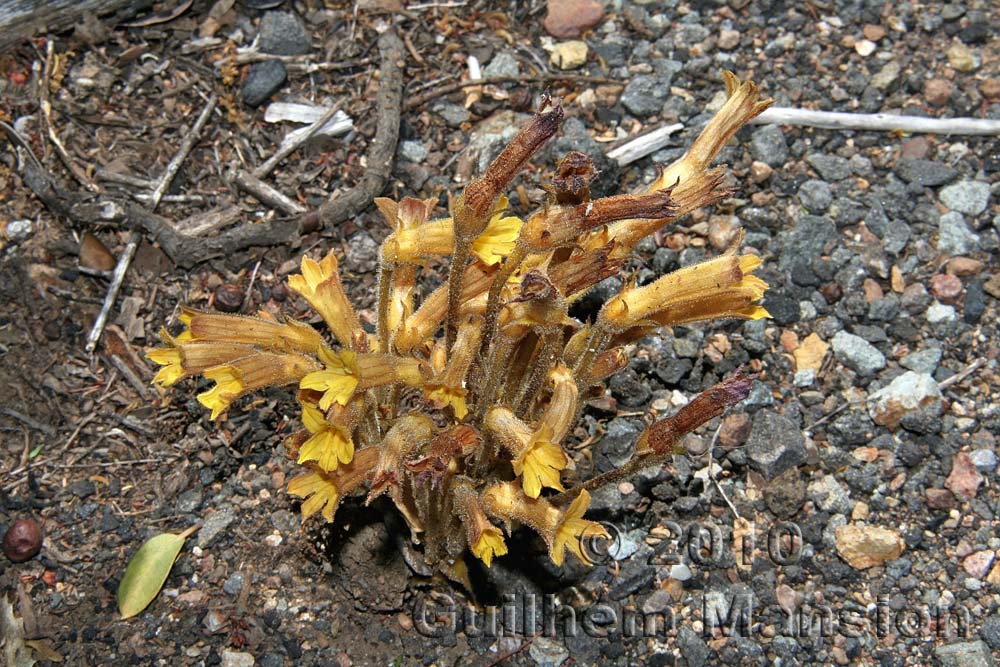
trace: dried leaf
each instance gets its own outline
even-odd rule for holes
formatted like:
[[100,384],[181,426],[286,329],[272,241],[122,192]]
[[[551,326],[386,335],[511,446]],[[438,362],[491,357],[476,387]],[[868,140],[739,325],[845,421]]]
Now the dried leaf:
[[803,340],[793,353],[796,371],[811,369],[818,372],[829,349],[829,344],[825,343],[817,334],[812,333]]
[[170,10],[163,12],[151,14],[135,21],[120,24],[121,27],[131,28],[134,27],[143,27],[160,24],[172,21],[187,11],[193,3],[193,0],[185,0],[174,7]]
[[5,667],[32,667],[35,663],[30,648],[24,643],[24,630],[23,621],[15,616],[13,606],[5,596],[0,601],[0,635],[3,639],[3,655]]
[[53,648],[48,639],[33,639],[25,641],[25,645],[31,648],[43,660],[59,663],[63,662],[63,656]]
[[160,534],[148,539],[130,561],[118,589],[118,598],[119,610],[123,618],[129,618],[141,612],[156,597],[163,585],[191,529],[182,534]]

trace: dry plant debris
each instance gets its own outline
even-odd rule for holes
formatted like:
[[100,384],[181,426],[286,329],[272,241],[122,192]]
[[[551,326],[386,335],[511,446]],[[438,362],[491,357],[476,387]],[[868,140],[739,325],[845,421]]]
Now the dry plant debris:
[[[306,471],[289,481],[288,492],[303,499],[302,518],[320,515],[329,522],[347,493],[367,493],[367,502],[387,493],[406,520],[428,563],[461,582],[467,578],[462,554],[468,549],[486,564],[508,552],[505,538],[516,525],[527,525],[545,540],[553,563],[564,563],[566,549],[588,563],[583,543],[604,533],[600,524],[584,519],[592,490],[683,451],[682,437],[747,396],[751,379],[739,372],[696,397],[678,412],[649,426],[637,441],[635,457],[616,471],[564,488],[570,462],[562,444],[593,390],[628,363],[628,344],[664,326],[721,318],[761,319],[769,314],[758,303],[768,285],[752,274],[761,262],[755,255],[736,255],[738,242],[722,256],[670,273],[645,286],[630,284],[606,303],[592,323],[572,319],[567,308],[604,278],[616,274],[639,241],[686,214],[732,194],[723,183],[724,170],[709,165],[737,130],[769,106],[753,83],[724,74],[728,100],[683,157],[664,169],[646,193],[591,199],[589,185],[595,171],[588,156],[573,151],[562,160],[545,206],[523,220],[508,213],[504,191],[523,166],[559,128],[564,110],[549,100],[482,174],[450,201],[451,217],[431,220],[435,200],[375,200],[392,232],[381,245],[376,331],[366,332],[342,285],[334,252],[317,261],[307,255],[287,283],[321,315],[330,336],[300,321],[182,310],[183,333],[161,333],[167,345],[147,353],[161,368],[154,381],[166,386],[198,374],[216,384],[197,398],[217,419],[239,398],[268,386],[297,385],[304,430],[285,441],[286,450]],[[421,269],[440,258],[448,260],[448,281],[416,304]]]

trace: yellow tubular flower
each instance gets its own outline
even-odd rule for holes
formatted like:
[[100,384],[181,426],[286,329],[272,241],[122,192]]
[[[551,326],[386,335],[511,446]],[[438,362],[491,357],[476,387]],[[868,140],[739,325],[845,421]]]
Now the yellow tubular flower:
[[302,519],[305,520],[322,510],[322,515],[328,522],[332,522],[340,497],[337,487],[328,476],[317,470],[299,475],[291,479],[288,484],[288,492],[293,495],[304,499],[301,508]]
[[180,349],[176,347],[165,347],[163,348],[156,348],[146,352],[146,358],[163,367],[158,370],[152,382],[164,386],[171,386],[187,375],[182,366],[182,361]]
[[304,521],[321,510],[322,515],[328,522],[332,522],[338,505],[342,498],[360,485],[377,461],[378,455],[377,447],[368,447],[357,452],[351,463],[340,466],[337,471],[327,473],[319,470],[315,470],[296,476],[289,481],[287,489],[290,494],[304,499],[301,508],[301,513]]
[[211,418],[215,419],[235,400],[244,394],[269,386],[279,386],[299,381],[312,371],[316,370],[318,365],[313,359],[299,355],[260,352],[234,360],[225,364],[206,369],[203,373],[205,378],[216,382],[215,386],[197,396],[198,400],[206,407],[212,410]]
[[232,366],[225,365],[206,370],[204,374],[205,378],[216,383],[211,389],[197,395],[197,400],[207,408],[211,410],[211,419],[215,419],[237,398],[244,392],[246,388],[239,376],[238,371]]
[[291,320],[281,324],[269,314],[262,310],[256,317],[201,312],[184,307],[181,319],[190,327],[173,341],[178,344],[190,341],[242,344],[259,346],[267,349],[283,351],[292,350],[314,355],[322,342],[322,336],[308,324]]
[[568,458],[560,446],[539,434],[512,463],[516,475],[520,476],[525,494],[531,498],[538,498],[543,487],[563,491],[560,478],[560,472],[568,466]]
[[538,498],[542,488],[552,488],[560,491],[564,490],[560,480],[560,472],[568,466],[568,458],[560,446],[553,440],[551,427],[543,426],[538,432],[534,432],[508,408],[493,408],[487,413],[486,426],[497,438],[503,447],[513,455],[512,464],[515,474],[520,476],[524,494],[531,498]]
[[508,203],[507,198],[502,196],[499,201],[494,214],[486,228],[473,242],[472,251],[485,265],[490,266],[496,265],[512,252],[523,224],[522,220],[515,216],[507,216],[503,215]]
[[179,338],[171,338],[165,331],[160,334],[170,346],[148,350],[145,356],[162,367],[152,381],[165,386],[169,386],[186,377],[199,374],[209,368],[227,363],[233,360],[251,355],[258,351],[254,346],[241,344],[192,341],[178,343]]
[[[417,310],[405,320],[393,343],[400,354],[408,353],[435,334],[447,317],[448,301],[447,285],[440,287],[426,298]],[[460,317],[485,311],[487,294],[495,272],[486,269],[477,263],[472,263],[466,269],[462,286]]]
[[550,546],[550,557],[556,565],[562,565],[565,558],[565,552],[567,548],[579,558],[585,565],[593,565],[582,548],[583,541],[600,536],[608,538],[608,533],[600,524],[582,518],[590,504],[590,494],[585,490],[581,490],[580,494],[576,497],[561,519],[556,528],[554,538]]
[[455,496],[456,508],[465,528],[467,540],[470,548],[475,556],[484,562],[487,567],[491,567],[492,559],[496,556],[501,556],[508,553],[502,531],[491,523],[485,513],[480,499],[468,485],[460,485],[455,490]]
[[[453,218],[443,218],[398,231],[388,237],[385,244],[386,252],[386,259],[395,263],[418,262],[424,258],[437,255],[450,255],[456,250]],[[493,214],[483,232],[476,237],[472,244],[472,251],[485,265],[490,266],[497,264],[513,250],[523,222],[517,216],[504,216],[508,203],[507,198],[502,196],[498,201]]]
[[315,461],[320,468],[327,472],[336,470],[340,464],[350,463],[354,455],[354,446],[349,430],[338,424],[328,422],[322,411],[310,404],[303,404],[302,422],[311,435],[301,446],[297,463],[301,464],[310,461]]
[[353,348],[356,340],[364,339],[364,333],[354,309],[347,297],[339,277],[337,261],[333,250],[319,262],[304,256],[301,263],[302,274],[289,276],[287,285],[304,297],[321,316],[343,347]]
[[481,532],[479,537],[475,542],[471,544],[471,550],[476,557],[483,561],[486,566],[490,568],[493,557],[506,555],[508,552],[501,530],[495,527],[489,527]]
[[465,386],[466,376],[478,350],[481,338],[482,321],[480,317],[474,316],[469,318],[459,327],[455,343],[450,352],[450,358],[442,371],[436,374],[434,378],[425,384],[426,397],[440,406],[449,405],[454,409],[455,415],[458,419],[463,419],[468,413],[465,397],[467,393]]
[[335,353],[322,346],[319,350],[319,355],[325,367],[323,370],[311,373],[300,380],[300,387],[304,389],[312,389],[323,393],[318,403],[319,410],[326,411],[334,401],[344,406],[352,396],[359,382],[359,373],[357,367],[355,353],[344,350],[339,353]]
[[746,319],[759,319],[770,316],[765,309],[755,303],[762,298],[767,286],[764,280],[749,274],[761,264],[760,258],[754,255],[726,255],[675,271],[644,287],[627,289],[607,302],[598,316],[599,320],[618,330],[623,330],[635,325],[654,322],[666,326],[696,321],[730,317]]
[[[729,100],[719,110],[683,156],[663,170],[647,191],[652,192],[672,188],[671,196],[677,207],[676,212],[666,219],[649,221],[631,220],[611,224],[611,236],[618,242],[613,257],[626,257],[640,240],[664,225],[697,208],[711,204],[728,195],[731,191],[722,185],[724,170],[708,170],[709,166],[724,146],[739,129],[770,106],[774,100],[761,98],[760,91],[752,81],[742,82],[731,72],[725,71],[723,75]],[[586,243],[585,247],[592,248],[594,243]]]

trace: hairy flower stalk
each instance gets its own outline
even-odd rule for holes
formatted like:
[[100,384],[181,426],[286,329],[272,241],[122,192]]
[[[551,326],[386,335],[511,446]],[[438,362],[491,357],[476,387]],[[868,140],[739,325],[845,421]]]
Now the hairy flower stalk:
[[[656,422],[640,435],[630,461],[616,470],[587,479],[588,451],[575,451],[566,442],[589,397],[603,390],[603,381],[628,365],[631,343],[666,326],[727,318],[758,319],[768,315],[759,304],[767,285],[754,274],[761,259],[738,253],[739,241],[725,254],[678,270],[641,287],[632,280],[587,323],[570,317],[569,307],[607,277],[618,275],[637,242],[683,215],[728,195],[723,169],[710,164],[737,130],[769,104],[754,85],[724,74],[729,99],[682,158],[664,169],[647,192],[593,199],[589,187],[596,170],[587,156],[573,151],[561,161],[542,208],[523,219],[510,213],[504,192],[515,176],[557,131],[564,113],[558,103],[536,115],[479,178],[451,198],[449,217],[432,218],[436,199],[375,200],[390,230],[380,250],[375,329],[366,331],[342,284],[335,255],[301,258],[301,274],[289,276],[288,285],[321,316],[322,328],[264,313],[249,317],[181,309],[181,334],[162,333],[164,345],[146,353],[160,367],[153,381],[166,387],[198,375],[214,383],[197,396],[216,419],[237,408],[239,398],[267,386],[292,386],[301,411],[302,431],[285,439],[286,455],[304,470],[288,482],[288,493],[300,499],[303,520],[318,515],[331,522],[340,503],[350,495],[387,499],[402,513],[427,562],[458,581],[468,581],[464,555],[470,553],[486,567],[509,552],[507,536],[522,525],[544,539],[553,563],[562,564],[568,551],[587,564],[586,541],[606,535],[600,525],[584,518],[592,491],[684,450],[684,437],[748,395],[751,378],[740,372],[700,394],[673,415]],[[431,291],[421,287],[442,262],[447,266],[447,283]]]

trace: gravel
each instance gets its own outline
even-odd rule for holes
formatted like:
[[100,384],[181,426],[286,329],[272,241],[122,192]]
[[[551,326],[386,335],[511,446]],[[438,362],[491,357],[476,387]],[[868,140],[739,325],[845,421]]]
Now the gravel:
[[250,67],[241,89],[241,93],[245,104],[251,107],[257,107],[265,102],[284,85],[288,75],[286,67],[282,62],[273,60],[254,63]]
[[987,182],[964,180],[940,189],[939,196],[941,203],[952,211],[972,216],[977,216],[986,210],[990,195],[990,187]]
[[257,45],[259,51],[269,54],[287,56],[303,55],[311,51],[311,42],[309,34],[299,17],[293,13],[277,11],[272,11],[264,14],[260,24]]
[[773,479],[784,472],[806,461],[805,441],[800,429],[788,418],[769,409],[762,409],[754,416],[752,430],[746,445],[746,453],[750,466],[760,472],[768,480]]
[[832,348],[837,359],[853,370],[861,375],[872,375],[886,366],[886,358],[878,349],[859,336],[841,331],[834,336],[832,343]]

